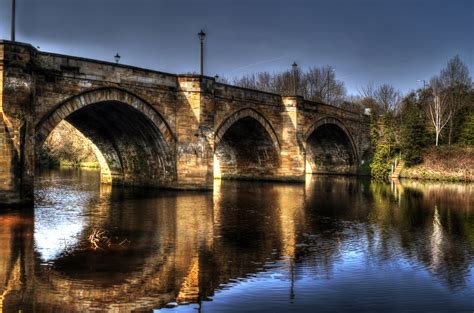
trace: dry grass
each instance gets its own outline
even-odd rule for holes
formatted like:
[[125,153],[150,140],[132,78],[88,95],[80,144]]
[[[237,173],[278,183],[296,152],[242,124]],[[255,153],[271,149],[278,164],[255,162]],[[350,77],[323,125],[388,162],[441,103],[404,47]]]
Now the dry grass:
[[446,146],[431,147],[424,152],[422,164],[409,168],[405,168],[400,175],[403,177],[410,178],[436,180],[451,181],[474,181],[474,146],[466,146],[454,145]]

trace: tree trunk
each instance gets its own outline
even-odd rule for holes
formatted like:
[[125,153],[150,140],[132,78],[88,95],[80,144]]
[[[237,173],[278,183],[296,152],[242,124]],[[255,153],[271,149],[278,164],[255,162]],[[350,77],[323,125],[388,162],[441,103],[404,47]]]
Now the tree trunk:
[[451,145],[452,137],[453,122],[453,118],[451,117],[449,124],[448,142],[448,145]]
[[438,146],[438,143],[439,133],[440,132],[436,131],[436,146]]

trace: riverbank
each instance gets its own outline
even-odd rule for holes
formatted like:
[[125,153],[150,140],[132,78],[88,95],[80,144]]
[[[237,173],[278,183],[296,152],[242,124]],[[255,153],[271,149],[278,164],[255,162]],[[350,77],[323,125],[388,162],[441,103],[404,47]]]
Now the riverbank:
[[420,164],[409,168],[405,167],[401,172],[400,177],[405,178],[428,180],[449,181],[470,182],[474,182],[474,146],[446,145],[445,146],[431,147],[426,150],[423,155],[423,162]]

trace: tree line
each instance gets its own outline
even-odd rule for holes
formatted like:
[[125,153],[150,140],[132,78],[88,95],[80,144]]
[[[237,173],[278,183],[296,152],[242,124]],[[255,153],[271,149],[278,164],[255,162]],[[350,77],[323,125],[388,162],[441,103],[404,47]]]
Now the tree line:
[[346,89],[343,81],[336,79],[336,74],[334,68],[330,66],[323,67],[311,67],[306,71],[296,68],[279,73],[261,72],[249,74],[234,80],[233,84],[238,86],[285,95],[298,95],[312,101],[328,103],[340,106],[346,101]]
[[399,103],[387,110],[380,116],[372,116],[372,125],[374,136],[375,149],[372,164],[372,175],[379,178],[386,178],[390,171],[390,163],[393,158],[399,156],[410,166],[421,163],[423,159],[423,150],[428,147],[433,146],[458,144],[463,145],[474,145],[474,91],[472,81],[467,67],[458,55],[447,61],[446,67],[441,70],[439,74],[435,75],[423,87],[404,96]]

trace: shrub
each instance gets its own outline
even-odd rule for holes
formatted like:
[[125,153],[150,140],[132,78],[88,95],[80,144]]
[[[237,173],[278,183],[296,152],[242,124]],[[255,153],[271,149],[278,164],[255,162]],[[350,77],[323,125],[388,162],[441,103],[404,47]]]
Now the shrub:
[[385,144],[379,144],[375,152],[371,165],[371,175],[375,178],[380,180],[387,179],[390,174],[391,168],[391,164],[390,162],[392,158],[391,150],[389,146]]
[[463,144],[470,145],[474,145],[474,111],[472,111],[467,117],[464,122],[461,131],[459,139],[459,142]]
[[371,175],[376,179],[387,179],[390,174],[391,168],[391,162],[396,152],[396,145],[395,134],[393,128],[393,115],[390,113],[386,113],[383,117],[383,122],[381,134],[375,146],[375,151],[374,156],[370,165],[371,171]]

